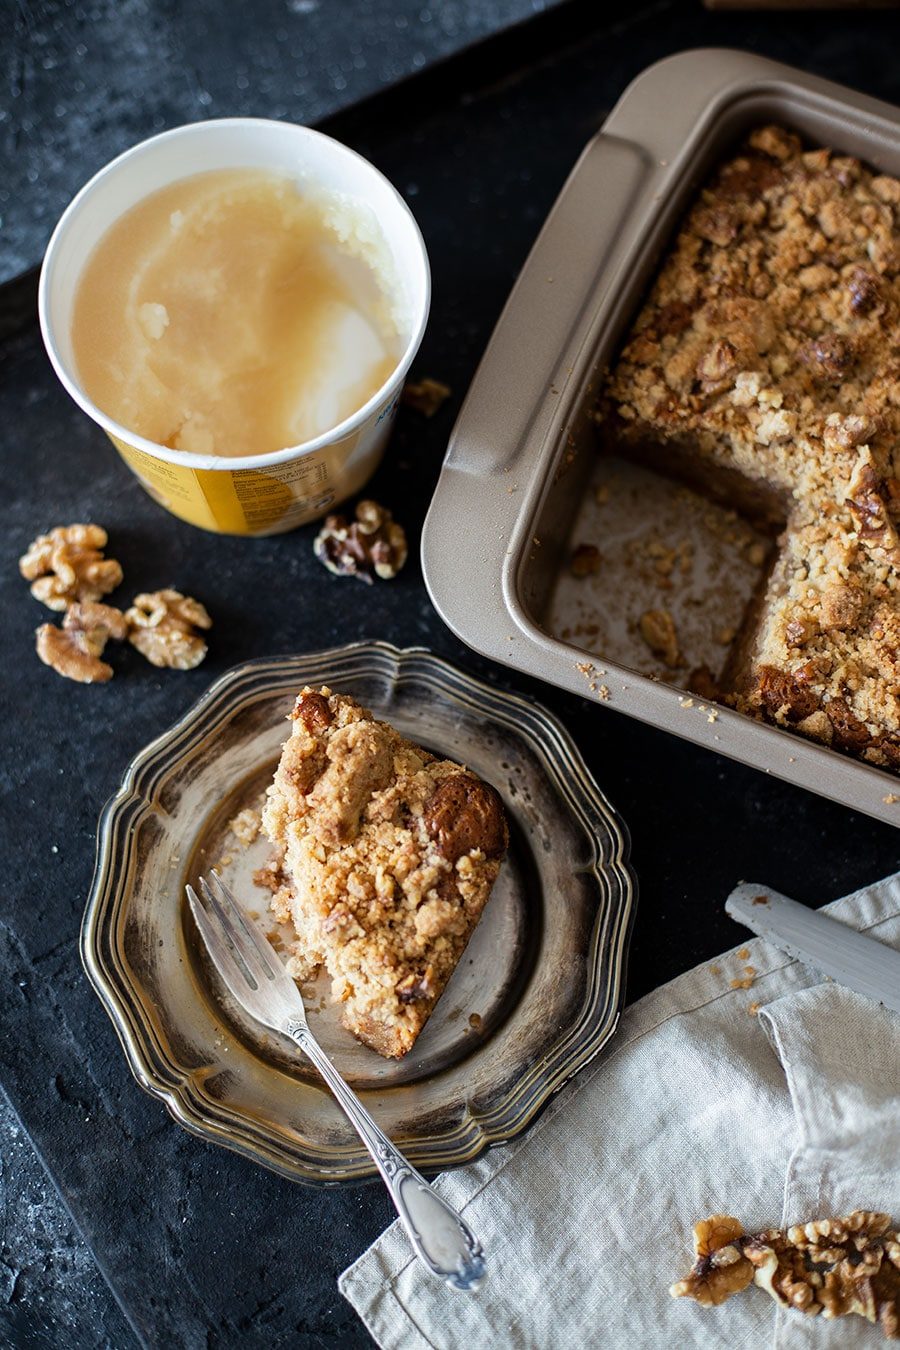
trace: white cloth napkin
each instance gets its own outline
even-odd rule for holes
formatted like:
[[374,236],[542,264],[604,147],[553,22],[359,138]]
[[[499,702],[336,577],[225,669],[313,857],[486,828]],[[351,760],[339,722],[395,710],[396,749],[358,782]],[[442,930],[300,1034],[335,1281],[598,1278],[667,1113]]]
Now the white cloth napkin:
[[[340,1278],[339,1287],[384,1350],[479,1350],[486,1346],[533,1350],[603,1347],[825,1347],[882,1345],[881,1332],[856,1317],[830,1323],[779,1309],[763,1290],[751,1287],[717,1309],[670,1297],[667,1288],[692,1266],[692,1223],[716,1211],[734,1214],[751,1230],[866,1209],[889,1211],[900,1222],[900,1017],[792,962],[773,945],[757,939],[667,984],[627,1009],[616,1037],[602,1057],[565,1088],[527,1136],[437,1180],[436,1186],[463,1214],[489,1254],[489,1278],[475,1297],[451,1292],[418,1267],[400,1223],[394,1223]],[[900,874],[828,906],[833,916],[900,948]],[[749,964],[757,971],[752,988],[730,988]]]

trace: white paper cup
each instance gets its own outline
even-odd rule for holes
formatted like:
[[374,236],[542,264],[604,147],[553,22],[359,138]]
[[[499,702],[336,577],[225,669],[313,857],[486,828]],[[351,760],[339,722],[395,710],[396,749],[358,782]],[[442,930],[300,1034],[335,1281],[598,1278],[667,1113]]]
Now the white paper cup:
[[[338,142],[308,127],[266,120],[237,118],[207,121],[177,128],[142,142],[112,161],[84,186],[61,217],[46,251],[39,286],[39,315],[44,342],[60,380],[77,403],[108,435],[149,494],[175,515],[207,530],[240,535],[264,535],[286,531],[316,518],[363,487],[382,456],[404,380],[424,333],[430,302],[430,273],[424,242],[412,214],[394,187],[368,161]],[[392,296],[402,316],[402,353],[390,377],[364,406],[331,430],[299,445],[264,454],[228,457],[183,452],[160,446],[119,424],[94,404],[80,383],[74,358],[71,330],[75,294],[84,266],[99,240],[116,219],[152,193],[199,172],[243,168],[262,169],[288,175],[317,192],[349,203],[355,216],[379,231],[390,263]]]

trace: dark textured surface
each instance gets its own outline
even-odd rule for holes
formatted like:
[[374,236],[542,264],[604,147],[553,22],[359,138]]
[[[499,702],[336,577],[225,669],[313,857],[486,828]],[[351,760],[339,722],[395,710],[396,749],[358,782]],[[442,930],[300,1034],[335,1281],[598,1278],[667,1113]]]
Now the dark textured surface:
[[[9,342],[0,410],[7,492],[7,563],[0,578],[7,628],[2,720],[3,808],[15,827],[0,915],[0,1020],[5,1030],[3,1080],[11,1099],[141,1338],[149,1345],[364,1345],[368,1339],[336,1292],[335,1275],[375,1237],[390,1217],[384,1196],[373,1186],[323,1193],[293,1186],[185,1134],[131,1081],[110,1024],[80,971],[75,942],[91,869],[96,816],[132,754],[183,711],[215,675],[246,656],[313,649],[365,636],[426,645],[481,673],[534,694],[563,716],[603,786],[629,823],[642,888],[628,980],[631,999],[740,939],[720,904],[736,878],[754,876],[816,905],[897,868],[897,832],[576,698],[543,688],[478,660],[445,631],[427,601],[414,551],[456,409],[512,280],[573,159],[631,76],[666,52],[700,44],[747,46],[898,101],[900,73],[879,54],[896,49],[900,23],[893,15],[704,15],[690,3],[650,5],[556,58],[549,55],[551,28],[544,28],[547,63],[512,81],[498,68],[495,88],[425,114],[429,85],[392,102],[387,125],[373,109],[334,128],[375,160],[411,200],[427,239],[435,276],[434,312],[417,369],[450,382],[454,400],[430,423],[405,410],[386,461],[370,489],[409,527],[412,560],[396,581],[372,588],[327,576],[311,556],[312,529],[253,543],[204,535],[160,512],[56,384],[33,331]],[[32,628],[46,616],[15,575],[15,558],[36,531],[58,522],[91,517],[106,525],[125,570],[124,600],[139,589],[172,582],[204,599],[216,621],[209,660],[192,674],[156,672],[131,650],[114,654],[117,677],[107,688],[66,685],[31,657]],[[43,1343],[79,1344],[64,1334]]]
[[75,1229],[70,1216],[44,1172],[25,1133],[0,1092],[0,1322],[4,1345],[15,1345],[20,1350],[39,1350],[43,1347],[90,1344],[97,1350],[113,1350],[134,1344],[133,1337],[87,1247]]
[[252,6],[211,0],[49,0],[8,0],[0,41],[0,187],[0,283],[38,263],[56,218],[87,177],[131,144],[168,127],[205,118],[240,115],[313,122],[488,34],[552,5],[559,0],[359,0],[253,0]]

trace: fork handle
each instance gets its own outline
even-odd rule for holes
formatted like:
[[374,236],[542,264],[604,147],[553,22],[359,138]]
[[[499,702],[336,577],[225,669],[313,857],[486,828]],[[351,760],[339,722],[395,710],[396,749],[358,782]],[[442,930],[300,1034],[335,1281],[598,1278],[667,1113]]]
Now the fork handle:
[[479,1287],[485,1273],[485,1263],[481,1246],[461,1217],[440,1197],[383,1132],[339,1073],[305,1024],[291,1019],[284,1029],[320,1072],[375,1162],[416,1253],[421,1261],[452,1288],[472,1292]]

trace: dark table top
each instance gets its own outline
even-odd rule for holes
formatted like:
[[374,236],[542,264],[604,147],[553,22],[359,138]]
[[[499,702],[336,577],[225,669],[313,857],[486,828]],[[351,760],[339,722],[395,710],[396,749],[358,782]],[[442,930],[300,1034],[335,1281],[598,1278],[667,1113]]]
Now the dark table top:
[[[33,327],[6,342],[0,413],[7,492],[7,559],[0,590],[10,625],[2,684],[2,793],[10,834],[7,886],[0,902],[0,1017],[6,1032],[1,1075],[12,1104],[127,1315],[73,1298],[48,1329],[23,1298],[28,1272],[0,1278],[0,1325],[17,1344],[71,1344],[230,1345],[365,1345],[368,1338],[336,1292],[335,1277],[390,1221],[388,1201],[374,1185],[325,1192],[293,1186],[243,1160],[185,1135],[131,1080],[111,1026],[80,971],[75,940],[91,872],[96,815],[134,753],[180,714],[220,671],[249,656],[315,649],[369,636],[424,646],[545,701],[572,730],[595,774],[631,829],[641,893],[629,971],[630,999],[740,940],[740,933],[722,913],[721,900],[737,879],[752,876],[816,905],[896,869],[899,837],[893,829],[475,657],[444,628],[428,602],[414,552],[453,418],[512,280],[577,153],[633,74],[663,54],[697,45],[743,45],[898,101],[900,74],[880,54],[895,49],[900,25],[893,15],[707,15],[685,0],[666,0],[608,22],[582,4],[540,21],[538,35],[436,78],[331,126],[374,160],[411,200],[426,237],[436,278],[432,319],[416,369],[451,383],[454,398],[431,422],[406,409],[370,493],[391,506],[410,532],[411,560],[396,580],[371,589],[326,575],[311,554],[312,527],[261,542],[222,538],[195,531],[158,509],[55,382]],[[114,655],[114,682],[96,689],[65,684],[31,657],[32,629],[46,617],[15,573],[15,559],[39,529],[79,518],[102,522],[125,569],[127,594],[172,583],[204,600],[215,620],[209,659],[194,673],[156,672],[131,649]],[[44,1237],[50,1262],[62,1271],[66,1237],[57,1231]]]
[[64,206],[88,177],[131,144],[170,126],[211,117],[246,115],[314,122],[484,37],[552,6],[559,0],[435,0],[255,0],[251,8],[218,0],[193,0],[179,5],[168,0],[41,0],[36,4],[12,5],[0,39],[0,69],[5,93],[0,121],[0,284],[38,263],[50,233]]

